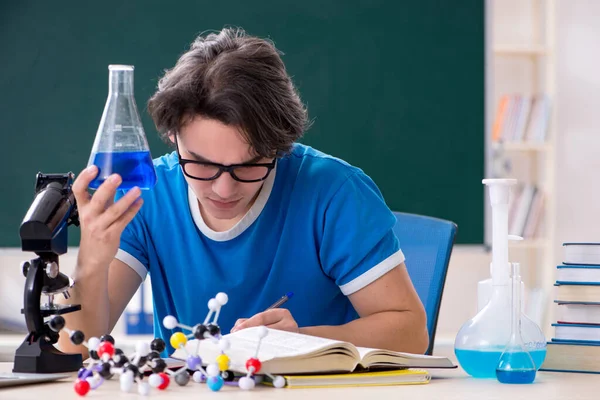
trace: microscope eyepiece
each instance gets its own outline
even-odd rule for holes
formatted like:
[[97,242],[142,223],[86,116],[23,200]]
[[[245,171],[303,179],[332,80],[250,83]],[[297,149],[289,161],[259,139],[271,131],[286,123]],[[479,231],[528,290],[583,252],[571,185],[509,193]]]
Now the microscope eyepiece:
[[71,188],[74,176],[72,172],[65,174],[46,174],[38,173],[36,178],[36,190],[35,197],[20,227],[20,234],[23,251],[30,251],[38,253],[51,252],[58,254],[64,254],[67,250],[67,226],[77,218],[76,203]]

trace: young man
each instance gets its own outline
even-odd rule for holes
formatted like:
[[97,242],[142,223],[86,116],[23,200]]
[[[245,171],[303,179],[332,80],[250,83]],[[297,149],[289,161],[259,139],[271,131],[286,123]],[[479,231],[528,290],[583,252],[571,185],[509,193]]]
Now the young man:
[[[218,320],[224,333],[257,325],[349,341],[357,345],[423,353],[428,345],[425,312],[406,271],[403,255],[392,229],[395,219],[372,180],[356,167],[296,142],[307,128],[307,115],[276,48],[271,42],[247,35],[241,30],[225,29],[218,34],[198,37],[190,48],[162,78],[148,108],[159,131],[175,148],[174,152],[154,160],[158,181],[153,190],[142,193],[136,188],[124,194],[117,191],[121,177],[112,176],[91,196],[86,189],[98,172],[92,166],[81,173],[73,184],[80,215],[81,238],[72,301],[82,304],[82,310],[65,316],[70,329],[82,329],[88,338],[110,332],[148,272],[152,279],[156,333],[167,341],[173,332],[161,325],[165,315],[174,315],[181,323],[192,325],[205,321],[208,300],[221,291],[230,297]],[[295,295],[283,308],[264,310],[288,291]],[[61,338],[62,349],[86,353],[84,348],[75,348],[65,336]]]

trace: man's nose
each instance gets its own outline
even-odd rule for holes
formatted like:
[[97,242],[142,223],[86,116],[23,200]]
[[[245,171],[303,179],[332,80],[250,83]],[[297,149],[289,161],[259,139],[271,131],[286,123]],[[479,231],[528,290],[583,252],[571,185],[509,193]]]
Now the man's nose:
[[222,199],[230,199],[233,194],[235,193],[238,182],[234,180],[230,173],[224,172],[217,179],[213,181],[212,190]]

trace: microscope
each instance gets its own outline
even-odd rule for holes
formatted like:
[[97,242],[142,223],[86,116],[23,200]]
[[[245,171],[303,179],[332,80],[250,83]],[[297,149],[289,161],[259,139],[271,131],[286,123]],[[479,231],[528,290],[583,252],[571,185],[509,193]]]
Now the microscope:
[[[26,279],[24,290],[24,308],[20,311],[24,314],[28,332],[27,336],[15,353],[13,372],[28,373],[52,373],[77,371],[82,365],[82,354],[65,354],[53,346],[58,341],[59,333],[54,331],[44,319],[56,315],[60,315],[80,310],[80,305],[54,304],[54,296],[61,295],[69,299],[69,290],[74,284],[73,280],[59,271],[59,255],[66,253],[68,244],[68,226],[73,224],[79,226],[77,205],[71,188],[75,174],[70,172],[65,174],[46,174],[40,173],[36,174],[35,197],[20,227],[20,235],[23,251],[35,252],[37,258],[21,263],[22,271]],[[42,295],[47,296],[47,301],[42,305]]]

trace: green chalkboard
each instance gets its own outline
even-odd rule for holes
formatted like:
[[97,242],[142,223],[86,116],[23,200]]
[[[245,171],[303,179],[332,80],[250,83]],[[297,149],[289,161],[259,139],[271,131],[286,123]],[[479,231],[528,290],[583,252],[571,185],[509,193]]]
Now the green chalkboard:
[[[457,243],[483,243],[484,192],[481,183],[484,170],[484,1],[402,0],[211,1],[105,0],[101,2],[62,1],[58,2],[22,0],[0,4],[0,104],[3,150],[0,172],[4,190],[0,203],[0,246],[20,247],[18,227],[32,200],[36,172],[78,172],[85,167],[107,95],[108,64],[134,64],[136,98],[154,157],[171,150],[161,142],[145,108],[164,69],[170,68],[198,33],[236,25],[255,35],[271,38],[285,54],[283,58],[315,123],[301,140],[360,167],[376,181],[392,209],[451,219],[459,225]],[[74,226],[70,230],[70,245],[77,246],[80,232]]]

